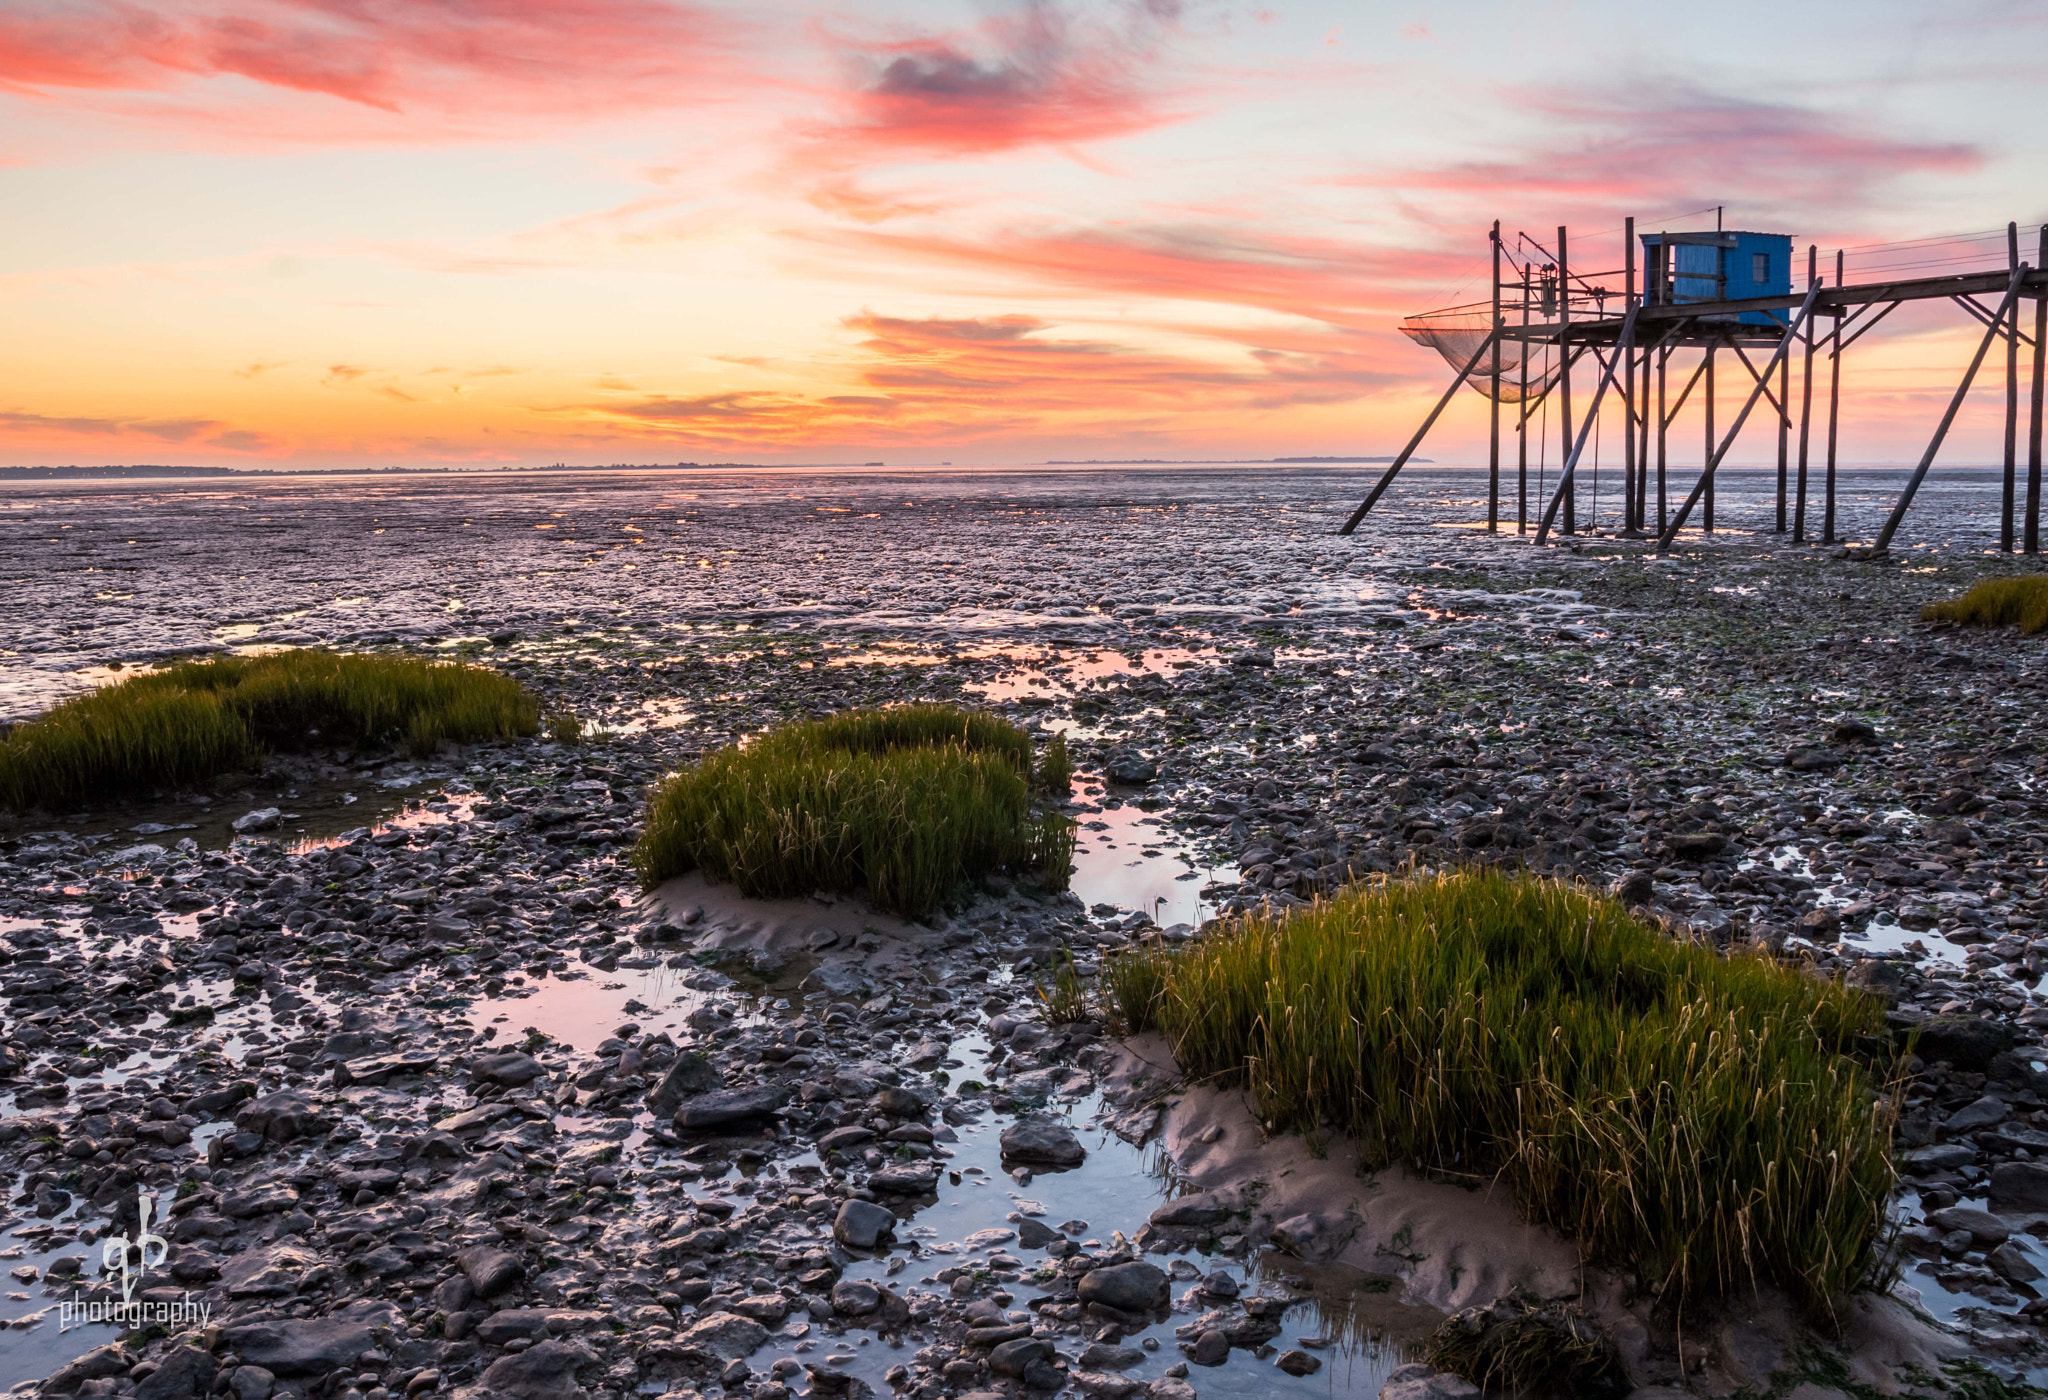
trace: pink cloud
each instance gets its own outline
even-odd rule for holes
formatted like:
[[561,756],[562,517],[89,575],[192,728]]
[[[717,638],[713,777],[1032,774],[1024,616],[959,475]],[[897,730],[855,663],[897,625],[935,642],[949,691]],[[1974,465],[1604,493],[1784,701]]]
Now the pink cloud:
[[1034,146],[1067,146],[1142,131],[1178,120],[1159,92],[1158,72],[1167,43],[1179,29],[1180,0],[1128,0],[1124,3],[1071,9],[1049,0],[1027,0],[1019,6],[993,15],[970,32],[874,38],[831,36],[855,78],[839,120],[813,130],[805,160],[831,167],[896,156],[979,155]]
[[[29,2],[0,8],[0,89],[51,102],[97,94],[150,100],[115,110],[155,119],[224,124],[246,121],[251,102],[247,92],[207,86],[207,80],[244,79],[275,99],[317,98],[369,113],[402,114],[407,120],[375,128],[418,137],[421,117],[434,117],[432,132],[670,107],[700,100],[708,84],[726,85],[737,25],[705,9],[668,0],[175,0],[146,6],[125,0],[86,0],[57,4]],[[302,120],[283,124],[284,136],[318,129]],[[372,130],[344,120],[338,130]]]

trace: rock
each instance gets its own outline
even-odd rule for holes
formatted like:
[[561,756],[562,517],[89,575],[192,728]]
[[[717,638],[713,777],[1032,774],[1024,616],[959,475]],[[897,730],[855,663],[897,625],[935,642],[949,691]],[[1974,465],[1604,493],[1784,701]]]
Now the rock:
[[2048,1163],[2033,1161],[2014,1161],[1996,1164],[1990,1172],[1990,1199],[1994,1207],[2025,1212],[2048,1211]]
[[874,1249],[880,1240],[892,1235],[897,1222],[894,1213],[884,1206],[855,1198],[843,1202],[834,1220],[833,1236],[842,1244],[861,1249]]
[[403,1318],[392,1304],[365,1300],[350,1304],[328,1317],[229,1324],[223,1329],[223,1337],[245,1365],[257,1365],[280,1376],[321,1375],[336,1368],[354,1364],[357,1358],[376,1344],[374,1330],[402,1326]]
[[233,830],[238,834],[245,834],[273,829],[279,825],[283,815],[280,808],[268,807],[251,811],[233,820],[231,824]]
[[711,1093],[723,1087],[721,1074],[702,1055],[683,1051],[647,1097],[650,1109],[658,1117],[671,1119],[684,1099]]
[[1722,853],[1728,846],[1727,838],[1719,833],[1709,832],[1689,832],[1670,835],[1665,840],[1673,855],[1683,859],[1696,861],[1709,859]]
[[530,1082],[545,1074],[545,1067],[533,1056],[520,1052],[507,1052],[482,1058],[471,1065],[469,1073],[472,1081],[496,1083],[508,1087],[516,1087]]
[[1240,1291],[1240,1285],[1236,1277],[1225,1270],[1218,1269],[1213,1271],[1202,1280],[1201,1287],[1204,1292],[1216,1298],[1226,1299],[1238,1297]]
[[1063,1123],[1050,1119],[1034,1117],[1020,1119],[1004,1130],[1000,1138],[1001,1155],[1006,1163],[1035,1166],[1070,1167],[1080,1164],[1085,1158],[1085,1151],[1076,1135]]
[[1613,889],[1614,895],[1623,905],[1632,906],[1648,904],[1654,895],[1654,877],[1650,871],[1637,869],[1628,872],[1616,880]]
[[303,1137],[319,1136],[326,1131],[327,1123],[306,1093],[295,1090],[286,1090],[248,1101],[236,1112],[235,1121],[236,1130],[258,1134],[273,1142],[284,1143]]
[[1207,1367],[1221,1366],[1228,1359],[1230,1348],[1229,1338],[1221,1330],[1212,1328],[1200,1332],[1183,1350],[1191,1363]]
[[1924,1175],[1945,1172],[1974,1163],[1978,1152],[1967,1143],[1950,1143],[1918,1148],[1905,1153],[1901,1161],[1902,1170],[1908,1175]]
[[1991,1250],[1987,1261],[1992,1269],[2012,1283],[2030,1283],[2042,1277],[2041,1271],[2034,1265],[2028,1255],[2017,1243],[2009,1240],[2001,1243]]
[[929,1193],[935,1189],[940,1172],[938,1164],[910,1162],[893,1165],[872,1173],[866,1182],[870,1188],[880,1193],[902,1195],[920,1195]]
[[2012,1233],[2011,1228],[1999,1217],[1986,1211],[1969,1207],[1953,1206],[1931,1212],[1927,1216],[1928,1223],[1945,1232],[1959,1230],[1966,1231],[1980,1247],[1990,1247],[2004,1242]]
[[256,1095],[258,1087],[254,1081],[244,1079],[192,1097],[184,1106],[187,1112],[203,1117],[216,1116]]
[[1060,1234],[1036,1219],[1025,1217],[1017,1222],[1017,1236],[1019,1247],[1028,1250],[1041,1249],[1063,1238]]
[[229,1388],[236,1400],[269,1400],[275,1385],[275,1376],[269,1371],[259,1366],[243,1365],[235,1368],[229,1375]]
[[1104,767],[1104,774],[1110,782],[1130,786],[1138,786],[1150,783],[1158,777],[1160,769],[1158,761],[1132,752],[1111,757]]
[[229,1297],[287,1296],[295,1292],[299,1278],[321,1262],[318,1254],[294,1244],[281,1243],[263,1250],[247,1252],[229,1259],[220,1269],[220,1280]]
[[1840,754],[1828,748],[1805,748],[1789,752],[1784,761],[1786,767],[1795,772],[1829,772],[1841,767],[1848,761]]
[[1147,1383],[1141,1380],[1110,1373],[1080,1370],[1070,1372],[1068,1378],[1087,1400],[1133,1400],[1147,1391]]
[[1423,1364],[1409,1364],[1394,1370],[1378,1394],[1378,1400],[1477,1400],[1483,1394],[1478,1387],[1448,1372],[1438,1372]]
[[576,1372],[584,1366],[596,1364],[599,1358],[582,1344],[546,1339],[519,1353],[499,1358],[481,1375],[480,1388],[489,1396],[507,1395],[516,1400],[582,1400],[586,1393],[576,1380]]
[[1994,1056],[2013,1047],[2015,1036],[2013,1028],[2002,1023],[1968,1015],[1935,1015],[1919,1023],[1917,1040],[1913,1042],[1915,1052],[1926,1062],[1946,1061],[1958,1069],[1970,1072],[1983,1072]]
[[1229,663],[1234,666],[1252,668],[1272,668],[1275,664],[1275,653],[1269,648],[1249,648],[1230,653]]
[[832,1287],[829,1300],[835,1312],[843,1316],[861,1317],[876,1312],[882,1305],[882,1291],[872,1283],[860,1280],[841,1280]]
[[607,1315],[600,1312],[542,1308],[512,1308],[498,1310],[475,1325],[474,1334],[484,1343],[501,1346],[517,1338],[539,1339],[552,1333],[558,1335],[586,1329],[601,1324]]
[[1837,744],[1848,744],[1871,747],[1881,744],[1881,736],[1871,724],[1861,720],[1845,719],[1834,726],[1830,735],[1831,741]]
[[1274,1225],[1273,1236],[1275,1243],[1309,1264],[1327,1263],[1341,1252],[1354,1228],[1349,1222],[1304,1212]]
[[1125,1370],[1140,1364],[1146,1359],[1147,1353],[1138,1348],[1095,1342],[1082,1350],[1076,1359],[1078,1365],[1091,1371],[1116,1370]]
[[1149,1217],[1151,1223],[1164,1227],[1187,1228],[1212,1228],[1228,1222],[1235,1212],[1234,1204],[1211,1192],[1170,1201],[1156,1208]]
[[822,1158],[833,1152],[851,1149],[873,1140],[876,1135],[872,1129],[856,1124],[834,1129],[816,1140],[816,1149]]
[[1042,1339],[1026,1337],[1003,1342],[992,1349],[989,1355],[989,1368],[994,1375],[1021,1379],[1032,1363],[1050,1360],[1053,1353],[1053,1343]]
[[504,1290],[521,1277],[525,1267],[517,1257],[501,1249],[485,1245],[476,1245],[458,1252],[456,1261],[480,1298],[489,1298]]
[[69,1393],[88,1380],[101,1379],[124,1374],[134,1365],[134,1357],[117,1341],[94,1349],[74,1359],[54,1372],[44,1384],[44,1389],[54,1393]]
[[1174,1377],[1162,1377],[1151,1382],[1146,1392],[1150,1400],[1197,1400],[1196,1390],[1184,1381]]
[[297,1204],[300,1198],[296,1190],[282,1183],[269,1183],[244,1191],[230,1193],[222,1197],[219,1206],[220,1214],[229,1218],[244,1219],[287,1211]]
[[1320,1370],[1322,1363],[1319,1359],[1300,1349],[1291,1349],[1280,1354],[1275,1363],[1276,1367],[1289,1375],[1300,1376],[1312,1375]]
[[680,1103],[673,1116],[677,1127],[699,1129],[768,1117],[778,1112],[789,1102],[790,1090],[781,1086],[761,1086],[756,1088],[720,1090],[694,1096]]
[[1952,1134],[1959,1135],[2001,1123],[2010,1116],[2009,1106],[1996,1096],[1986,1095],[1950,1115],[1943,1126]]
[[134,1400],[191,1400],[209,1395],[217,1367],[211,1352],[192,1345],[181,1345],[169,1352],[151,1374],[138,1384],[134,1392]]
[[726,1360],[743,1358],[759,1348],[767,1339],[767,1329],[751,1319],[732,1312],[718,1311],[705,1316],[683,1333],[679,1340],[686,1345],[698,1347]]
[[1164,1270],[1140,1260],[1091,1270],[1081,1276],[1078,1286],[1079,1299],[1085,1304],[1097,1304],[1128,1313],[1147,1313],[1167,1305],[1169,1290],[1168,1278]]

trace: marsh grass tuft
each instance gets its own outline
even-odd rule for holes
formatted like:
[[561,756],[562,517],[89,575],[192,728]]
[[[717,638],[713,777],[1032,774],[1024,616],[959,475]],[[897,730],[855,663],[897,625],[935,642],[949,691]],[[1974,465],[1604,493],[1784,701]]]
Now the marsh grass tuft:
[[307,649],[251,657],[225,656],[171,665],[63,702],[0,737],[0,805],[57,807],[118,793],[198,782],[249,764],[271,751],[321,746],[402,743],[424,754],[441,742],[503,739],[537,732],[538,704],[515,680],[485,668],[391,655],[349,655]]
[[1071,792],[1073,766],[1064,734],[1056,731],[1050,736],[1044,753],[1038,761],[1037,780],[1039,788],[1059,800],[1065,800]]
[[1513,1294],[1485,1307],[1470,1308],[1445,1320],[1423,1343],[1422,1357],[1429,1365],[1455,1373],[1490,1393],[1512,1396],[1567,1396],[1574,1400],[1619,1400],[1633,1389],[1615,1343],[1588,1320],[1567,1306]]
[[1044,1009],[1048,1024],[1068,1024],[1090,1019],[1094,1013],[1093,1001],[1069,950],[1063,949],[1061,957],[1055,963],[1050,981],[1040,978],[1035,983],[1035,992]]
[[1535,876],[1473,871],[1374,883],[1280,918],[1247,917],[1184,948],[1143,947],[1111,960],[1099,979],[1126,1031],[1162,1030],[1185,1073],[1247,1085],[1267,1120],[1312,1135],[1330,1125],[1356,1138],[1368,1165],[1408,1163],[1470,1179],[1498,1177],[1530,1216],[1577,1240],[1595,1260],[1629,1266],[1670,1306],[1770,1282],[1821,1318],[1846,1291],[1883,1282],[1892,1266],[1885,1220],[1899,1071],[1895,1061],[1871,1068],[1849,1053],[1885,1030],[1878,1000],[1766,959],[1677,943],[1635,921],[1614,901]]
[[929,913],[967,880],[995,872],[1035,873],[1052,888],[1064,888],[1075,842],[1071,820],[1032,809],[1033,744],[1029,734],[995,717],[938,704],[850,712],[778,728],[739,747],[721,750],[661,781],[650,796],[644,833],[631,858],[645,886],[696,869],[753,897],[787,897],[819,891],[865,891],[875,906],[913,917]]
[[1959,597],[1925,605],[1920,614],[1923,621],[1947,621],[1976,626],[2017,626],[2022,633],[2030,635],[2048,631],[2048,573],[1988,580],[1979,583]]

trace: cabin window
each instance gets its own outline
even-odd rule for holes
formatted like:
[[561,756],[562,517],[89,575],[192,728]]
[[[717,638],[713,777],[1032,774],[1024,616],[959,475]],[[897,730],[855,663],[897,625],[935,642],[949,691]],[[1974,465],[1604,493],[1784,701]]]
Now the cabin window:
[[1770,278],[1770,259],[1768,253],[1755,253],[1753,257],[1752,281],[1759,285],[1768,285]]

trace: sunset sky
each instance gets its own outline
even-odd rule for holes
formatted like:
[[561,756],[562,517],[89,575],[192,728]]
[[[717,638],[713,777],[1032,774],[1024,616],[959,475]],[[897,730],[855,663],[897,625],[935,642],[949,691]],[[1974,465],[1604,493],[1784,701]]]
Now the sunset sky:
[[[1487,223],[1544,234],[1569,223],[1580,260],[1618,264],[1621,219],[1706,228],[1722,203],[1731,226],[1788,232],[1826,249],[2048,219],[2048,8],[2030,3],[1199,4],[701,3],[625,0],[0,0],[0,463],[169,462],[249,466],[714,460],[1030,462],[1050,458],[1391,453],[1449,378],[1443,361],[1395,333],[1402,315],[1485,295]],[[1845,452],[1865,462],[1916,456],[1977,335],[1951,307],[1895,316],[1851,354]],[[1987,460],[1998,430],[1993,374],[1944,460]],[[1453,460],[1479,442],[1484,402],[1469,393],[1427,455]]]

